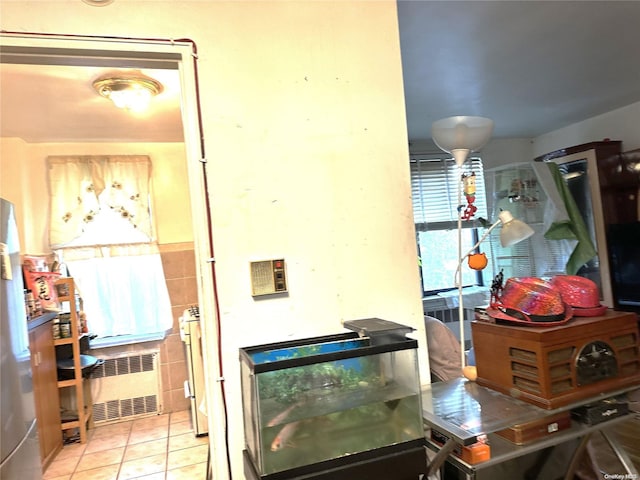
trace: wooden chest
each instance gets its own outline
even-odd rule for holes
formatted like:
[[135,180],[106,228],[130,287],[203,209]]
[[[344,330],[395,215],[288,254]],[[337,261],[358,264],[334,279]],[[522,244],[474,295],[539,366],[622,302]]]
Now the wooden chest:
[[638,318],[635,313],[609,311],[605,315],[596,317],[575,317],[566,324],[553,327],[524,327],[476,321],[472,322],[472,332],[478,377],[477,383],[547,409],[551,409],[626,386],[640,383],[640,371]]

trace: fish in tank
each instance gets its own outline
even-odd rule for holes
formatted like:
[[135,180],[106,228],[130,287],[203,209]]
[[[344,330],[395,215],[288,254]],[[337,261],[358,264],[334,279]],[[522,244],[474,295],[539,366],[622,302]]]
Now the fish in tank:
[[372,345],[370,339],[353,334],[309,339],[301,345],[275,344],[246,349],[241,355],[242,365],[243,395],[247,448],[259,473],[268,474],[340,458],[350,458],[355,454],[393,445],[398,445],[424,439],[415,339],[398,340],[397,344]]

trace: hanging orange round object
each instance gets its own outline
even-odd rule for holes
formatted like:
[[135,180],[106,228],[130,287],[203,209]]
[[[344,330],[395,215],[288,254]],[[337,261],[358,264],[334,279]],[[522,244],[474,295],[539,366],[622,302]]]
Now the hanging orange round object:
[[487,266],[488,262],[486,255],[483,253],[473,254],[469,255],[468,259],[468,263],[469,267],[475,270],[482,270]]

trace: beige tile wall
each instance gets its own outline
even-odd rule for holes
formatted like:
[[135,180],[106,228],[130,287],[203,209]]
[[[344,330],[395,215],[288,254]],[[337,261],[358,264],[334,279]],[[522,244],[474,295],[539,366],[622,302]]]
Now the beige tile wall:
[[189,409],[189,400],[185,398],[183,385],[188,375],[185,359],[185,350],[184,343],[180,340],[178,319],[186,308],[198,304],[195,259],[195,252],[192,244],[161,245],[161,254],[165,276],[171,302],[174,322],[172,332],[160,345],[160,357],[163,392],[164,414]]

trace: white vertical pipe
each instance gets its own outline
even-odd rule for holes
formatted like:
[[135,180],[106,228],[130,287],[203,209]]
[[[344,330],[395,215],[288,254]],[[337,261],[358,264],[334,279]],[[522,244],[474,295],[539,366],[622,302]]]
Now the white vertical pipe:
[[[460,266],[457,270],[456,283],[457,281],[458,295],[459,331],[461,350],[461,370],[465,365],[465,343],[464,318],[462,276],[462,270],[461,266],[462,258],[462,221],[461,212],[458,211],[457,219],[458,241],[458,262]],[[462,163],[458,163],[458,198],[457,202],[458,208],[462,203]]]
[[[461,262],[463,261],[462,250],[462,220],[461,213],[458,209],[457,214],[458,246],[458,268],[456,276],[456,282],[458,290],[458,298],[459,332],[461,348],[461,372],[466,363],[465,358],[465,345],[464,322],[464,312],[462,296],[462,277]],[[454,149],[451,152],[458,167],[458,186],[457,205],[459,208],[462,204],[462,183],[463,165],[466,161],[471,150],[467,149]]]

